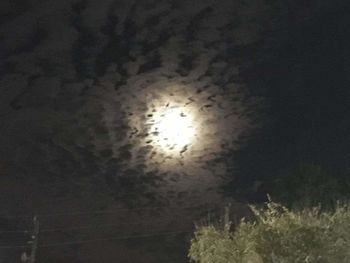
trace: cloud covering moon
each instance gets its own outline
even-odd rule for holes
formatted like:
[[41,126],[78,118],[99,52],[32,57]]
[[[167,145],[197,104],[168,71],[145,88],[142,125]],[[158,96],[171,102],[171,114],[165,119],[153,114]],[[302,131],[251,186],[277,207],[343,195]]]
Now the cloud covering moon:
[[[107,180],[110,187],[122,192],[118,186],[124,177],[141,178],[143,183],[151,175],[158,178],[164,186],[180,191],[191,188],[203,191],[214,184],[220,184],[222,178],[228,175],[231,165],[224,157],[239,147],[239,137],[250,132],[258,125],[256,114],[253,118],[252,109],[259,103],[259,99],[248,96],[239,80],[239,70],[234,53],[235,48],[255,42],[259,31],[257,24],[265,10],[262,0],[247,5],[234,1],[224,1],[219,5],[214,1],[94,1],[40,1],[25,5],[15,13],[10,12],[0,29],[0,35],[4,40],[0,46],[4,56],[1,67],[1,138],[3,162],[8,174],[34,175],[49,181],[64,176],[81,178],[93,174],[102,180]],[[190,145],[178,148],[171,152],[162,151],[150,134],[149,122],[168,107],[182,109],[192,116],[196,132]]]

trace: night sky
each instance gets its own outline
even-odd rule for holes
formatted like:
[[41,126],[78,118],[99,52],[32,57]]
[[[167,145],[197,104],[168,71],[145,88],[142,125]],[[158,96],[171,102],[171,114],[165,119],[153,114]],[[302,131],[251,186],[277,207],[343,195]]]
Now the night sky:
[[[31,216],[38,214],[42,230],[38,251],[38,262],[185,262],[188,235],[126,239],[122,241],[104,239],[171,232],[193,232],[193,222],[207,213],[208,209],[221,206],[230,199],[236,216],[244,215],[246,208],[244,198],[231,199],[237,191],[249,193],[256,182],[265,182],[301,162],[319,164],[337,174],[349,174],[350,142],[350,25],[349,6],[345,1],[312,1],[224,0],[220,1],[150,0],[131,1],[117,0],[45,0],[5,0],[0,4],[0,216],[0,262],[16,262],[24,248],[1,248],[25,244],[30,237],[24,233],[1,234],[1,231],[32,230]],[[169,134],[162,134],[159,123],[169,110],[190,121],[191,139],[179,144],[170,142]],[[92,242],[69,244],[78,240]]]

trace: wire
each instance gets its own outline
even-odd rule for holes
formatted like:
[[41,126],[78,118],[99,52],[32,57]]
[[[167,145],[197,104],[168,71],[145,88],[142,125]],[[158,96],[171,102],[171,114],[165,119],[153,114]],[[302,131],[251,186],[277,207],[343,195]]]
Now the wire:
[[18,218],[24,218],[22,219],[27,218],[33,218],[33,216],[25,215],[21,215],[17,216],[13,215],[0,215],[0,218],[7,219],[12,218],[16,218],[20,219]]
[[[167,236],[179,234],[193,233],[193,229],[191,230],[183,231],[163,232],[152,234],[133,235],[118,237],[104,238],[85,240],[79,240],[63,242],[40,245],[38,247],[45,247],[62,246],[78,244],[98,242],[102,241],[117,240],[125,240],[130,239],[145,238],[159,236]],[[100,228],[98,227],[73,227],[69,228],[60,228],[44,229],[39,232],[53,232],[59,230],[84,229]],[[13,246],[0,246],[0,249],[27,248],[31,245],[15,245]],[[7,231],[1,231],[0,233],[28,233],[31,231],[23,230],[11,230]],[[97,212],[89,213],[74,213],[75,214],[81,214],[88,215],[96,213],[103,213],[101,214],[110,213],[116,213],[116,211],[111,212],[107,211],[102,212],[101,210]],[[155,209],[156,207],[146,208],[124,209],[116,209],[119,210],[136,210]],[[121,224],[112,224],[108,225],[100,226],[101,227],[105,227],[118,226]],[[194,206],[182,207],[183,209],[199,207],[204,205]],[[73,214],[73,213],[62,213],[61,215],[65,215],[69,214],[69,215]],[[48,214],[47,215],[53,216],[56,214]]]
[[[120,222],[122,223],[114,224],[109,224],[93,226],[87,226],[69,227],[65,227],[49,228],[40,230],[40,233],[45,233],[62,231],[69,230],[89,229],[98,229],[105,228],[122,226],[129,225],[141,225],[141,223],[139,222],[128,222],[130,223],[124,222]],[[0,233],[31,233],[31,231],[25,230],[10,230],[6,231],[0,231]],[[161,221],[156,222],[158,223],[162,223],[166,222],[167,223],[172,222],[167,220],[163,220]]]
[[[106,211],[100,210],[101,211],[83,212],[62,213],[54,213],[40,214],[36,214],[37,217],[51,217],[60,216],[73,215],[71,216],[80,215],[88,215],[109,214],[116,214],[121,211],[135,211],[152,210],[164,208],[168,208],[170,209],[174,207],[175,206],[167,206],[163,205],[163,206],[144,207],[132,208],[118,208],[110,211]],[[33,218],[34,214],[33,216],[25,215],[17,216],[11,215],[7,215],[9,216],[2,215],[0,218]],[[195,205],[197,206],[192,206],[178,207],[182,209],[187,209],[191,208],[202,207],[206,205]]]
[[[154,234],[147,234],[133,235],[118,237],[103,238],[84,240],[79,240],[63,242],[59,242],[55,243],[39,245],[38,247],[46,247],[63,246],[70,245],[87,243],[91,243],[103,241],[118,240],[124,240],[133,239],[144,238],[160,236],[168,236],[182,234],[192,233],[192,231],[188,230],[184,230],[182,231],[162,232],[161,232]],[[30,245],[16,245],[12,246],[0,246],[0,249],[24,248],[30,247]]]
[[32,231],[24,230],[3,230],[5,231],[0,231],[0,233],[29,233]]
[[40,243],[38,247],[46,247],[61,246],[78,244],[87,243],[91,243],[103,241],[118,240],[124,240],[141,238],[145,238],[159,236],[168,236],[180,234],[192,233],[192,231],[187,230],[185,231],[180,231],[166,232],[162,232],[155,234],[154,234],[132,235],[120,237],[103,238],[86,240],[80,240],[72,241],[62,242],[40,245]]
[[17,245],[13,246],[0,246],[0,249],[8,249],[23,248],[28,248],[31,246],[29,245]]
[[[109,224],[93,226],[89,226],[73,227],[66,227],[50,228],[41,230],[40,233],[45,233],[62,231],[69,230],[88,229],[96,229],[114,227],[129,225],[142,225],[138,222],[139,223],[135,223],[131,222],[131,223],[122,222],[118,224]],[[164,220],[163,221],[159,221],[156,223],[170,222],[165,220]]]
[[[64,227],[48,228],[40,230],[40,233],[46,233],[55,232],[72,230],[87,229],[101,229],[105,228],[122,226],[127,225],[140,225],[140,223],[138,222],[121,222],[117,224],[108,224],[93,226],[86,226],[68,227]],[[25,234],[33,232],[29,230],[3,230],[5,231],[0,231],[0,233],[23,233]],[[161,221],[156,222],[158,223],[162,223],[166,222],[167,223],[172,222],[168,220],[163,220]]]
[[[62,242],[40,245],[37,247],[46,247],[61,246],[78,244],[87,243],[91,243],[103,241],[118,240],[124,240],[131,239],[144,238],[160,236],[168,236],[180,234],[192,233],[193,232],[188,230],[186,231],[180,231],[166,232],[162,232],[155,234],[132,235],[120,237],[102,238],[86,240],[78,240],[72,241]],[[31,246],[29,245],[15,245],[13,246],[0,246],[0,249],[23,248],[26,248]]]
[[[108,214],[116,214],[120,212],[121,211],[135,211],[152,210],[164,208],[168,208],[169,209],[173,208],[173,206],[155,206],[151,207],[147,207],[131,208],[119,208],[109,211],[103,211],[83,212],[79,212],[65,213],[45,214],[39,214],[36,216],[41,217],[51,217],[55,216],[74,215],[89,215]],[[199,207],[203,205],[198,205],[196,206],[192,206],[182,207],[182,209],[185,209]]]
[[39,214],[36,216],[41,217],[53,217],[57,216],[74,215],[72,216],[79,215],[90,215],[109,214],[116,214],[120,212],[121,211],[136,211],[149,210],[153,210],[161,208],[165,208],[168,206],[157,206],[153,207],[149,207],[133,208],[121,208],[115,209],[111,211],[101,211],[85,212],[81,212],[63,213],[43,214]]

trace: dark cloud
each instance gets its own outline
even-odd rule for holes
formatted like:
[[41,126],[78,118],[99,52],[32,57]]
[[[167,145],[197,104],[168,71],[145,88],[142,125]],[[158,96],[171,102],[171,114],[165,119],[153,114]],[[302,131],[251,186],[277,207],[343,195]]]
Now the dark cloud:
[[[220,185],[226,182],[231,170],[227,156],[240,147],[239,141],[243,133],[248,134],[259,125],[258,114],[252,115],[252,109],[261,102],[245,94],[243,85],[238,83],[240,70],[235,59],[235,48],[254,43],[258,37],[257,24],[264,18],[265,11],[260,0],[246,6],[232,1],[169,1],[31,1],[31,4],[21,6],[22,0],[10,5],[0,27],[1,51],[0,71],[2,75],[0,82],[0,133],[0,160],[6,168],[6,180],[14,180],[16,185],[24,182],[31,182],[24,192],[33,194],[33,200],[27,202],[21,192],[16,198],[30,211],[34,209],[48,209],[49,201],[66,196],[69,201],[55,203],[64,209],[72,204],[76,199],[83,198],[85,207],[91,202],[95,207],[105,206],[142,199],[168,203],[186,200],[191,203],[222,200],[218,191]],[[193,115],[196,132],[192,143],[164,151],[157,143],[160,139],[151,134],[151,123],[167,109],[180,106],[186,115]],[[18,210],[9,203],[8,210]],[[5,197],[10,195],[6,189],[2,193]],[[250,15],[256,21],[247,21]],[[42,201],[44,195],[47,202]]]

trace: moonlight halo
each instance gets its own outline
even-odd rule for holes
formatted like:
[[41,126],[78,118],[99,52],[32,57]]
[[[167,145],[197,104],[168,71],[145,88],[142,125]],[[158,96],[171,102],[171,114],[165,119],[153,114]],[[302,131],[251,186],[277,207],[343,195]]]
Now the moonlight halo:
[[162,150],[169,151],[175,151],[180,150],[190,145],[195,134],[195,130],[194,126],[193,119],[190,113],[178,107],[174,107],[170,108],[166,108],[155,116],[151,125],[151,135],[155,145],[159,146]]

